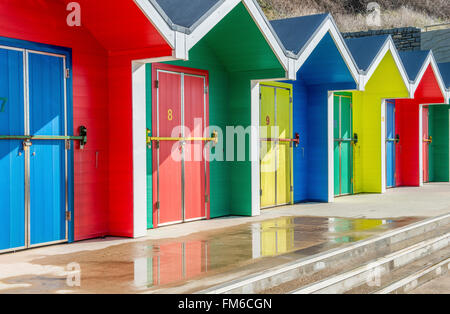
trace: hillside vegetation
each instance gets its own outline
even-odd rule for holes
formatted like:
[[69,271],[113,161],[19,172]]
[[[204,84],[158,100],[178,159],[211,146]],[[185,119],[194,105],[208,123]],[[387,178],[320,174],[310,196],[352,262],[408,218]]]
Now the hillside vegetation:
[[[313,14],[327,12],[332,14],[342,32],[347,32],[381,28],[386,28],[405,27],[412,26],[422,28],[425,26],[450,22],[450,0],[380,0],[376,1],[370,0],[258,0],[258,1],[269,19],[275,19]],[[381,9],[381,25],[378,27],[372,26],[368,26],[366,20],[367,14],[367,7],[370,2],[374,2],[378,3]]]

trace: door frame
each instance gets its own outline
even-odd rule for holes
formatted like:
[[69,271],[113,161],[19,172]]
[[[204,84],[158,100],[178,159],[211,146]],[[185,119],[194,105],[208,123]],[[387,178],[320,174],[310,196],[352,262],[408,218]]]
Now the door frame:
[[[205,123],[210,128],[209,119],[209,73],[207,70],[178,66],[162,63],[153,63],[151,66],[151,71],[152,75],[151,79],[152,99],[152,134],[159,134],[154,131],[158,129],[157,116],[159,101],[158,88],[155,83],[158,78],[157,72],[161,71],[200,77],[204,77],[205,81],[204,105]],[[182,200],[182,222],[165,223],[161,225],[159,222],[158,213],[159,209],[155,208],[155,191],[159,186],[153,187],[152,202],[153,228],[188,222],[205,219],[210,220],[210,206],[211,202],[210,191],[210,163],[205,159],[205,194],[208,195],[208,200],[205,199],[205,216],[197,219],[192,219],[186,220],[184,210],[184,200]],[[182,86],[182,110],[181,108],[182,116],[181,122],[184,126],[184,86]],[[152,153],[152,172],[154,172],[154,168],[158,165],[158,161],[153,159],[153,151]],[[184,175],[182,171],[182,191],[184,188]],[[182,192],[182,196],[184,199],[183,191]],[[182,161],[184,164],[184,159]]]
[[[0,37],[0,48],[9,49],[23,52],[24,64],[24,71],[23,75],[24,83],[24,104],[25,108],[24,113],[24,136],[29,132],[29,112],[25,109],[29,109],[29,100],[27,95],[29,91],[28,64],[28,52],[33,53],[47,55],[51,55],[64,58],[64,66],[69,75],[65,77],[65,122],[66,132],[68,136],[73,136],[73,78],[72,49],[64,47],[23,40],[14,38]],[[25,191],[25,243],[25,247],[3,250],[0,253],[13,251],[67,242],[74,242],[74,219],[75,221],[74,209],[74,145],[71,145],[71,149],[66,150],[66,191],[66,207],[64,212],[69,211],[71,218],[68,222],[66,219],[66,239],[59,241],[34,245],[30,246],[29,229],[29,189]],[[27,158],[25,158],[25,189],[29,183],[29,163],[27,166]]]
[[[258,90],[260,96],[259,99],[259,123],[261,126],[261,108],[262,104],[261,93],[261,88],[263,87],[274,88],[274,102],[275,122],[275,126],[277,122],[277,103],[276,99],[277,95],[276,93],[277,89],[288,90],[290,95],[289,110],[289,122],[290,132],[289,137],[292,138],[293,136],[293,120],[292,116],[293,112],[293,88],[291,84],[279,82],[260,82]],[[291,149],[289,154],[290,158],[290,167],[289,171],[290,179],[290,199],[288,203],[284,204],[277,204],[277,170],[275,173],[275,205],[271,206],[261,207],[261,161],[262,163],[261,154],[259,156],[259,185],[260,189],[259,206],[260,210],[293,204],[294,189],[293,174],[293,149]],[[261,142],[259,138],[258,150],[261,152]],[[276,152],[275,154],[275,164],[277,163]]]

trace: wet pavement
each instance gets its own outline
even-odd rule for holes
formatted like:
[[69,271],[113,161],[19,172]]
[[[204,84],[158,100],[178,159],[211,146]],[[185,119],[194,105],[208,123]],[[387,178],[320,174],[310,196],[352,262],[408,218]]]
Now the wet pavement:
[[[44,254],[30,251],[0,256],[0,293],[130,293],[143,292],[166,293],[190,293],[268,268],[349,244],[419,221],[422,218],[362,219],[293,216],[272,219],[226,228],[195,233],[174,239],[163,239],[139,241],[129,241],[125,243],[70,253]],[[20,254],[33,254],[29,260],[20,259]],[[94,240],[102,244],[111,240]]]

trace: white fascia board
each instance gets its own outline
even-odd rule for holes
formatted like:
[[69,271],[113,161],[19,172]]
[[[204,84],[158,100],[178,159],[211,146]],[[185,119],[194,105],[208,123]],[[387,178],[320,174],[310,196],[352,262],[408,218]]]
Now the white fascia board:
[[294,77],[296,73],[290,73],[289,61],[285,51],[282,46],[271,27],[269,27],[269,23],[262,12],[257,5],[254,0],[241,0],[244,5],[247,9],[254,21],[269,45],[282,66],[286,72],[286,78]]
[[[446,89],[443,80],[436,62],[432,51],[430,51],[416,79],[413,84],[412,90],[413,94],[414,95],[429,65],[431,65],[434,74],[436,78],[443,97],[447,96],[446,95]],[[446,100],[446,103],[448,103],[448,100]]]
[[202,21],[188,37],[186,45],[188,51],[191,49],[209,32],[227,15],[242,1],[238,0],[229,0],[223,2],[218,8]]
[[357,84],[359,90],[361,76],[359,71],[353,58],[343,38],[336,25],[330,16],[325,20],[307,44],[296,61],[295,68],[297,73],[303,65],[326,34],[329,32],[346,64],[352,76]]
[[147,0],[133,0],[136,4],[141,10],[147,18],[150,21],[160,34],[173,49],[175,49],[176,35],[174,29],[173,31],[166,21],[152,4]]
[[364,88],[369,81],[388,52],[390,51],[395,63],[396,64],[401,76],[410,96],[410,99],[414,97],[411,89],[411,85],[405,68],[398,53],[398,51],[391,37],[389,37],[383,45],[374,60],[369,67],[368,71],[364,76]]

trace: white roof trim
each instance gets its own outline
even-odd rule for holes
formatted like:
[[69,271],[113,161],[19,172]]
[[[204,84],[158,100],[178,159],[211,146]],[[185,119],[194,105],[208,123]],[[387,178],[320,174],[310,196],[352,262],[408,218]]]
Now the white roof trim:
[[209,32],[241,2],[242,2],[274,53],[282,66],[285,69],[287,78],[295,78],[295,73],[291,73],[290,61],[278,39],[271,28],[269,26],[268,22],[262,12],[253,0],[226,0],[220,5],[195,28],[189,35],[172,29],[151,2],[147,0],[134,0],[147,17],[167,42],[173,49],[172,57],[177,60],[187,60],[189,56],[189,51]]
[[363,83],[363,90],[367,84],[388,52],[390,51],[393,57],[401,76],[404,83],[407,88],[410,98],[414,98],[414,94],[412,93],[411,86],[406,70],[400,57],[397,49],[395,45],[391,36],[389,36],[376,56],[374,60],[373,60],[365,74],[363,74],[362,85]]
[[135,3],[141,10],[148,19],[153,25],[160,34],[172,48],[175,48],[175,33],[169,26],[166,21],[152,4],[147,0],[133,0]]
[[324,21],[308,42],[300,53],[298,59],[295,60],[295,72],[299,71],[300,69],[326,34],[329,33],[334,41],[350,72],[355,81],[359,88],[360,84],[360,73],[352,55],[336,25],[332,17],[329,15]]
[[[412,94],[414,95],[429,65],[433,66],[432,67],[433,72],[436,78],[443,97],[446,97],[446,88],[436,61],[434,57],[434,55],[432,51],[430,51],[424,63],[421,68],[421,69],[414,82],[412,82]],[[447,98],[446,103],[448,103],[448,99]]]

